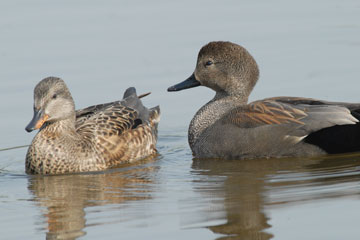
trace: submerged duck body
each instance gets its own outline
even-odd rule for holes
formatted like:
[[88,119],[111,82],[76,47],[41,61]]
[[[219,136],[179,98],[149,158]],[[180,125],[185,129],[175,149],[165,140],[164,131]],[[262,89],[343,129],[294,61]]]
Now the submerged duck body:
[[116,166],[122,163],[134,161],[156,153],[157,127],[160,116],[159,106],[149,109],[143,106],[134,88],[128,88],[124,94],[123,100],[89,107],[84,109],[75,111],[74,101],[67,87],[62,79],[53,77],[42,79],[34,89],[34,117],[26,128],[29,132],[36,129],[40,129],[34,138],[28,150],[26,157],[26,172],[30,174],[60,174],[78,172],[101,171]]
[[256,62],[246,49],[236,44],[229,42],[210,42],[199,51],[195,72],[185,81],[168,88],[168,91],[177,91],[198,86],[207,86],[216,92],[215,97],[198,111],[190,123],[188,136],[189,144],[195,157],[202,158],[241,158],[311,156],[333,153],[342,153],[360,151],[360,103],[347,103],[331,102],[307,98],[295,97],[275,97],[248,103],[248,98],[259,77],[259,71]]

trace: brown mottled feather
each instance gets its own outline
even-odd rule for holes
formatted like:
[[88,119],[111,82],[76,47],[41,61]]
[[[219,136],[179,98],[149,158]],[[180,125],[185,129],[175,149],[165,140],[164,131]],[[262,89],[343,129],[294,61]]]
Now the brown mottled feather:
[[113,105],[105,105],[101,109],[99,105],[93,107],[97,107],[95,111],[94,110],[86,112],[83,109],[81,115],[77,113],[76,128],[78,133],[89,138],[95,139],[99,136],[104,136],[121,135],[124,131],[129,130],[133,127],[138,114],[135,110],[121,105],[115,102]]
[[[141,157],[145,154],[141,150],[142,147],[146,147],[146,143],[145,139],[152,143],[152,153],[156,153],[154,140],[152,138],[153,131],[148,124],[141,124],[135,128],[136,120],[139,114],[133,109],[123,106],[118,102],[111,105],[104,105],[102,110],[100,106],[94,106],[88,113],[82,112],[76,122],[77,132],[90,141],[95,142],[96,151],[101,155],[107,156],[107,166],[115,165],[119,163],[124,162],[124,158],[128,159],[127,161]],[[153,122],[152,118],[149,122]]]
[[[54,140],[57,136],[53,135],[58,133],[47,128],[43,129],[34,140],[32,144],[47,148],[47,155],[42,159],[36,156],[35,149],[30,147],[27,158],[27,173],[55,174],[73,172],[96,171],[102,170],[116,166],[122,163],[129,162],[157,153],[155,146],[157,139],[157,124],[159,116],[159,110],[152,109],[149,121],[137,125],[136,120],[138,116],[138,112],[134,109],[122,106],[120,101],[112,103],[98,105],[76,111],[76,138],[78,142],[74,149],[71,150],[73,142],[67,144],[62,144],[62,149],[58,149]],[[55,154],[59,151],[64,152],[66,160]]]
[[[135,88],[126,89],[123,100],[110,103],[95,105],[75,112],[72,98],[64,82],[58,78],[50,77],[41,81],[34,89],[35,102],[43,112],[47,111],[53,117],[51,121],[45,123],[34,138],[28,150],[26,157],[26,172],[33,174],[59,174],[77,172],[98,171],[117,166],[122,163],[134,161],[157,153],[155,146],[157,141],[157,127],[160,116],[160,108],[156,107],[149,109],[143,106],[136,94]],[[55,90],[60,91],[60,95],[56,98],[52,97]],[[66,108],[63,106],[71,106]]]

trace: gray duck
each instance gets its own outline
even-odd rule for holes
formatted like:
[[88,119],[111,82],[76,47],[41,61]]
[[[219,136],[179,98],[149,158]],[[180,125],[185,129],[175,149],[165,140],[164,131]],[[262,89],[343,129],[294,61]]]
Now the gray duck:
[[202,158],[250,158],[273,157],[301,157],[360,151],[360,103],[331,102],[309,98],[293,97],[279,97],[269,98],[248,103],[248,98],[259,77],[259,71],[256,61],[245,48],[232,42],[219,42],[211,42],[202,47],[198,55],[195,71],[187,80],[168,88],[168,91],[177,91],[198,86],[206,86],[216,92],[214,98],[198,110],[190,124],[188,134],[189,144],[195,157]]
[[26,173],[31,174],[61,174],[79,172],[99,171],[114,167],[122,163],[131,162],[157,153],[155,146],[157,141],[157,127],[160,116],[160,110],[159,106],[149,109],[145,108],[140,100],[141,96],[137,96],[135,88],[128,88],[125,92],[122,100],[104,104],[100,104],[76,111],[73,99],[68,88],[62,79],[54,77],[48,77],[39,82],[34,89],[34,117],[25,129],[29,132],[39,128],[39,130],[27,151],[26,160]]

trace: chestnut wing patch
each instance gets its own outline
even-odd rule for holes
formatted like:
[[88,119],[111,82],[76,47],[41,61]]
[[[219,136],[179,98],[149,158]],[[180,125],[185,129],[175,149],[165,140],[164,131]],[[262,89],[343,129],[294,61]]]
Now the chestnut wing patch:
[[306,125],[302,120],[308,116],[306,112],[306,108],[298,106],[291,106],[291,105],[270,100],[259,101],[253,102],[244,107],[237,108],[233,110],[229,113],[225,119],[236,125],[240,127],[255,127],[263,125],[281,124],[290,123],[295,123],[301,125]]

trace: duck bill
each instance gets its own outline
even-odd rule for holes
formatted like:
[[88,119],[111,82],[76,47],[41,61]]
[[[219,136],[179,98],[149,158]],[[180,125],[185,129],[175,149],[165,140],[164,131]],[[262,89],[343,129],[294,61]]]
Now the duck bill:
[[168,88],[167,90],[170,92],[174,91],[178,91],[190,88],[196,87],[201,85],[199,81],[197,80],[194,74],[192,74],[189,78],[182,82]]
[[28,132],[30,132],[37,129],[41,128],[42,125],[46,122],[49,117],[47,114],[43,114],[42,110],[38,110],[40,111],[34,111],[34,115],[32,120],[30,122],[26,127],[25,130]]

